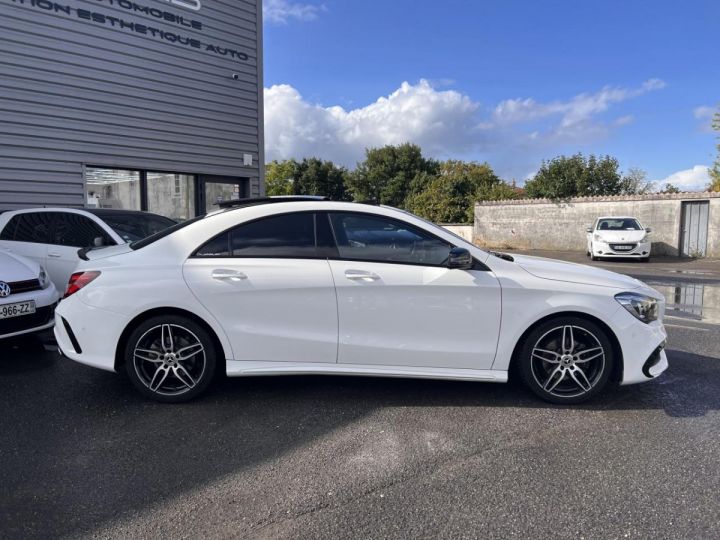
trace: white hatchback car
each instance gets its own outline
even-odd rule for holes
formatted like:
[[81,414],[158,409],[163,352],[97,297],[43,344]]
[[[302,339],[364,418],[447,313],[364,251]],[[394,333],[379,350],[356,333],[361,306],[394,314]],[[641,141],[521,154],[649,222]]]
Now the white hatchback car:
[[12,337],[23,334],[38,332],[50,328],[54,325],[54,310],[59,298],[59,294],[43,268],[35,262],[6,250],[0,249],[0,339]]
[[593,226],[586,229],[587,243],[587,254],[594,260],[605,257],[618,257],[639,259],[644,262],[649,262],[651,251],[651,241],[649,235],[653,229],[643,227],[639,220],[633,217],[618,217],[608,216],[598,218]]
[[142,211],[107,209],[38,208],[0,212],[0,248],[6,248],[33,260],[46,268],[49,275],[58,290],[64,291],[69,278],[79,261],[78,250],[82,248],[116,245],[138,240],[175,224],[176,222],[163,216]]
[[210,384],[217,369],[231,376],[303,374],[367,375],[505,382],[513,365],[527,385],[542,398],[555,403],[578,403],[600,392],[611,381],[628,384],[651,380],[666,369],[663,296],[640,281],[604,270],[540,258],[497,255],[482,250],[438,226],[403,211],[388,207],[298,198],[249,200],[184,223],[141,241],[89,252],[87,261],[81,262],[56,313],[56,338],[63,354],[76,361],[110,371],[125,371],[142,394],[167,403],[186,400],[198,395]]

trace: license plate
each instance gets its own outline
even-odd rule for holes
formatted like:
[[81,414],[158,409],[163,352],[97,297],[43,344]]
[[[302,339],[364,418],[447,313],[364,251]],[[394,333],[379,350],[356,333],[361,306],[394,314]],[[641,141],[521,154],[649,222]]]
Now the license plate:
[[28,301],[24,302],[20,302],[11,304],[0,305],[0,319],[4,319],[22,316],[32,314],[36,312],[35,301]]
[[613,249],[620,251],[627,250],[631,250],[632,248],[632,246],[626,246],[618,245],[620,246],[615,246],[615,248]]

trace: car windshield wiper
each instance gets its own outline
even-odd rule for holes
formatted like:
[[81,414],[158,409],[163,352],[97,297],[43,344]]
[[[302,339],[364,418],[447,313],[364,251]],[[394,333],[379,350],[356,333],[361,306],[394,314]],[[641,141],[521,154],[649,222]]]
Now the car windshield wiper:
[[489,251],[489,253],[497,257],[507,261],[514,262],[514,258],[510,255],[509,254],[495,251]]

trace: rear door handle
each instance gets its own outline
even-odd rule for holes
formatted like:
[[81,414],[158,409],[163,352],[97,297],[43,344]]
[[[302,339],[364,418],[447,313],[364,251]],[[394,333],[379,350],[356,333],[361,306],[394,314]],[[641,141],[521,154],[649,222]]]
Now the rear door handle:
[[380,276],[372,272],[360,270],[345,270],[345,277],[350,280],[371,282],[380,280]]
[[247,279],[247,275],[241,272],[233,270],[225,269],[216,269],[212,271],[211,276],[213,279],[222,280],[243,280]]
[[62,254],[58,252],[50,251],[49,250],[48,255],[49,257],[58,258],[62,257]]

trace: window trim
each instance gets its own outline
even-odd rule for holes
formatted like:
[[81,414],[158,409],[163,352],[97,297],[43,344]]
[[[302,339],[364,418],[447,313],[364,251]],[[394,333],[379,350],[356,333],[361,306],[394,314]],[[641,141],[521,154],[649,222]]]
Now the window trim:
[[[318,245],[318,226],[317,215],[320,213],[316,210],[305,210],[301,211],[294,211],[272,214],[252,219],[230,227],[215,235],[201,244],[200,246],[194,249],[188,259],[208,260],[219,259],[277,259],[300,260],[327,260],[330,258],[326,255],[321,255],[321,246]],[[312,214],[314,229],[313,233],[314,239],[314,245],[316,256],[264,256],[230,255],[202,256],[197,254],[201,249],[222,235],[228,234],[228,253],[233,252],[230,248],[230,238],[229,233],[233,230],[245,225],[248,225],[262,220],[280,216],[294,215],[295,214]],[[328,249],[328,246],[323,246],[322,249]]]

